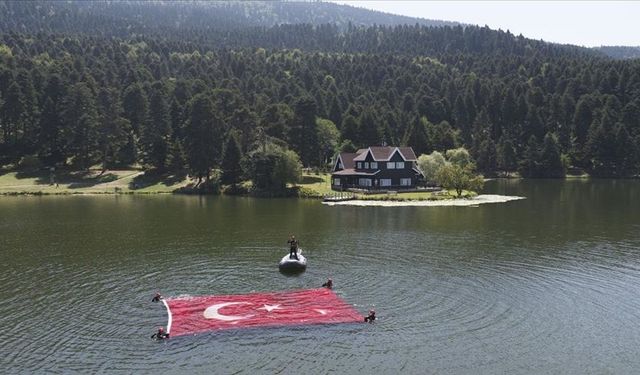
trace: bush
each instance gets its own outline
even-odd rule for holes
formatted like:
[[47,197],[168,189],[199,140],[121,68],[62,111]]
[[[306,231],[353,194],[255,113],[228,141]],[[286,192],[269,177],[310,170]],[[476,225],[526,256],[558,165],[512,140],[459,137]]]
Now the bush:
[[236,183],[238,184],[234,184],[228,185],[223,187],[222,192],[223,194],[228,195],[247,195],[250,193],[252,184],[248,183]]
[[323,196],[313,189],[306,187],[299,186],[297,189],[298,197],[303,198],[323,198],[321,197]]

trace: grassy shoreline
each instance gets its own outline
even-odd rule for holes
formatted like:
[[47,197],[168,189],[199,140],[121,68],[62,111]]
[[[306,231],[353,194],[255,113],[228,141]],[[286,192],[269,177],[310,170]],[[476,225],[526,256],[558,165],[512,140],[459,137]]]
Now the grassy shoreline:
[[94,195],[117,194],[164,194],[173,193],[178,189],[184,188],[193,182],[184,176],[166,175],[153,176],[136,169],[102,171],[93,169],[86,171],[60,171],[53,173],[46,171],[12,171],[0,173],[0,195],[8,195],[12,196],[21,195]]
[[[61,171],[51,172],[42,170],[36,171],[6,171],[0,172],[0,196],[29,196],[68,195],[169,194],[207,194],[194,189],[195,181],[184,175],[157,175],[146,173],[140,169],[112,170],[103,171],[98,169],[92,169],[87,171]],[[223,187],[221,194],[263,197],[293,197],[311,199],[321,199],[328,195],[337,194],[331,189],[330,173],[304,174],[300,183],[288,187],[286,191],[278,195],[249,194],[245,184],[240,184],[242,189]],[[444,200],[457,198],[452,192],[444,191],[440,192],[414,192],[393,194],[356,194],[358,200],[379,201],[427,201]],[[470,192],[464,192],[463,198],[470,198],[477,194]]]

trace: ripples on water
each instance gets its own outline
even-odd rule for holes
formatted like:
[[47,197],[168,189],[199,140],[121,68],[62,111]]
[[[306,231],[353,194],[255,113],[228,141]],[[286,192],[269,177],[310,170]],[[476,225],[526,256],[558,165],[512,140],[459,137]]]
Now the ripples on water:
[[[188,209],[213,220],[207,225],[202,224],[203,217],[188,218],[179,204],[168,209],[177,210],[175,226],[183,222],[187,229],[169,230],[143,214],[157,215],[158,201],[148,200],[141,203],[133,198],[136,218],[111,227],[95,229],[93,224],[109,222],[103,215],[114,215],[107,200],[94,223],[77,221],[78,231],[58,235],[67,224],[61,219],[56,230],[43,227],[51,223],[34,221],[32,234],[8,232],[3,244],[15,244],[1,259],[8,266],[0,275],[0,324],[4,327],[0,361],[2,368],[25,373],[113,372],[128,373],[167,371],[171,373],[574,373],[629,373],[640,366],[637,356],[640,300],[638,290],[640,227],[637,222],[628,224],[616,238],[596,235],[579,240],[566,240],[564,236],[535,237],[536,233],[519,231],[506,224],[486,224],[511,208],[456,208],[432,210],[326,207],[306,202],[302,206],[316,221],[306,226],[295,227],[298,215],[286,223],[276,224],[283,216],[271,217],[261,226],[250,217],[264,215],[263,207],[247,207],[235,216],[215,205]],[[175,338],[162,343],[148,340],[158,325],[166,325],[165,309],[149,301],[156,289],[168,295],[232,294],[319,286],[328,276],[334,279],[337,293],[363,313],[373,307],[378,313],[377,323],[237,330]],[[276,262],[286,250],[279,246],[291,225],[299,233],[310,262],[308,272],[296,277],[285,277],[277,272]],[[514,211],[524,203],[512,202]]]

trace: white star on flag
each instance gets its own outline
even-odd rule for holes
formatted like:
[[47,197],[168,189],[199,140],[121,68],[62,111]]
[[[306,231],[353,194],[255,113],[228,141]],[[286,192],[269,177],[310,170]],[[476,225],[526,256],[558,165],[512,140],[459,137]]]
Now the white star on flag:
[[264,304],[264,306],[260,308],[257,309],[260,310],[265,310],[268,312],[270,312],[274,310],[278,310],[282,309],[279,304],[273,305]]

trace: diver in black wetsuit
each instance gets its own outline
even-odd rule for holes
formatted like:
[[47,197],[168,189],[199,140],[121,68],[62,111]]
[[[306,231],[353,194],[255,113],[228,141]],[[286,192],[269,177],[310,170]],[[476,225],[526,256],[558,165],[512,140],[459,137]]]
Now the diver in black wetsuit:
[[329,278],[323,285],[322,283],[322,287],[325,287],[329,289],[332,289],[333,283],[331,278]]
[[159,327],[158,332],[153,334],[151,337],[153,339],[160,340],[169,338],[169,333],[165,333],[163,328],[161,327]]
[[364,318],[364,322],[365,322],[374,323],[372,322],[376,319],[375,315],[375,311],[374,310],[370,310],[368,316]]
[[292,235],[288,241],[286,242],[291,245],[290,246],[290,253],[289,258],[299,260],[297,253],[298,249],[298,241],[294,238],[296,237]]
[[151,301],[154,302],[159,302],[163,297],[159,294],[161,293],[156,293],[154,297],[153,297]]

